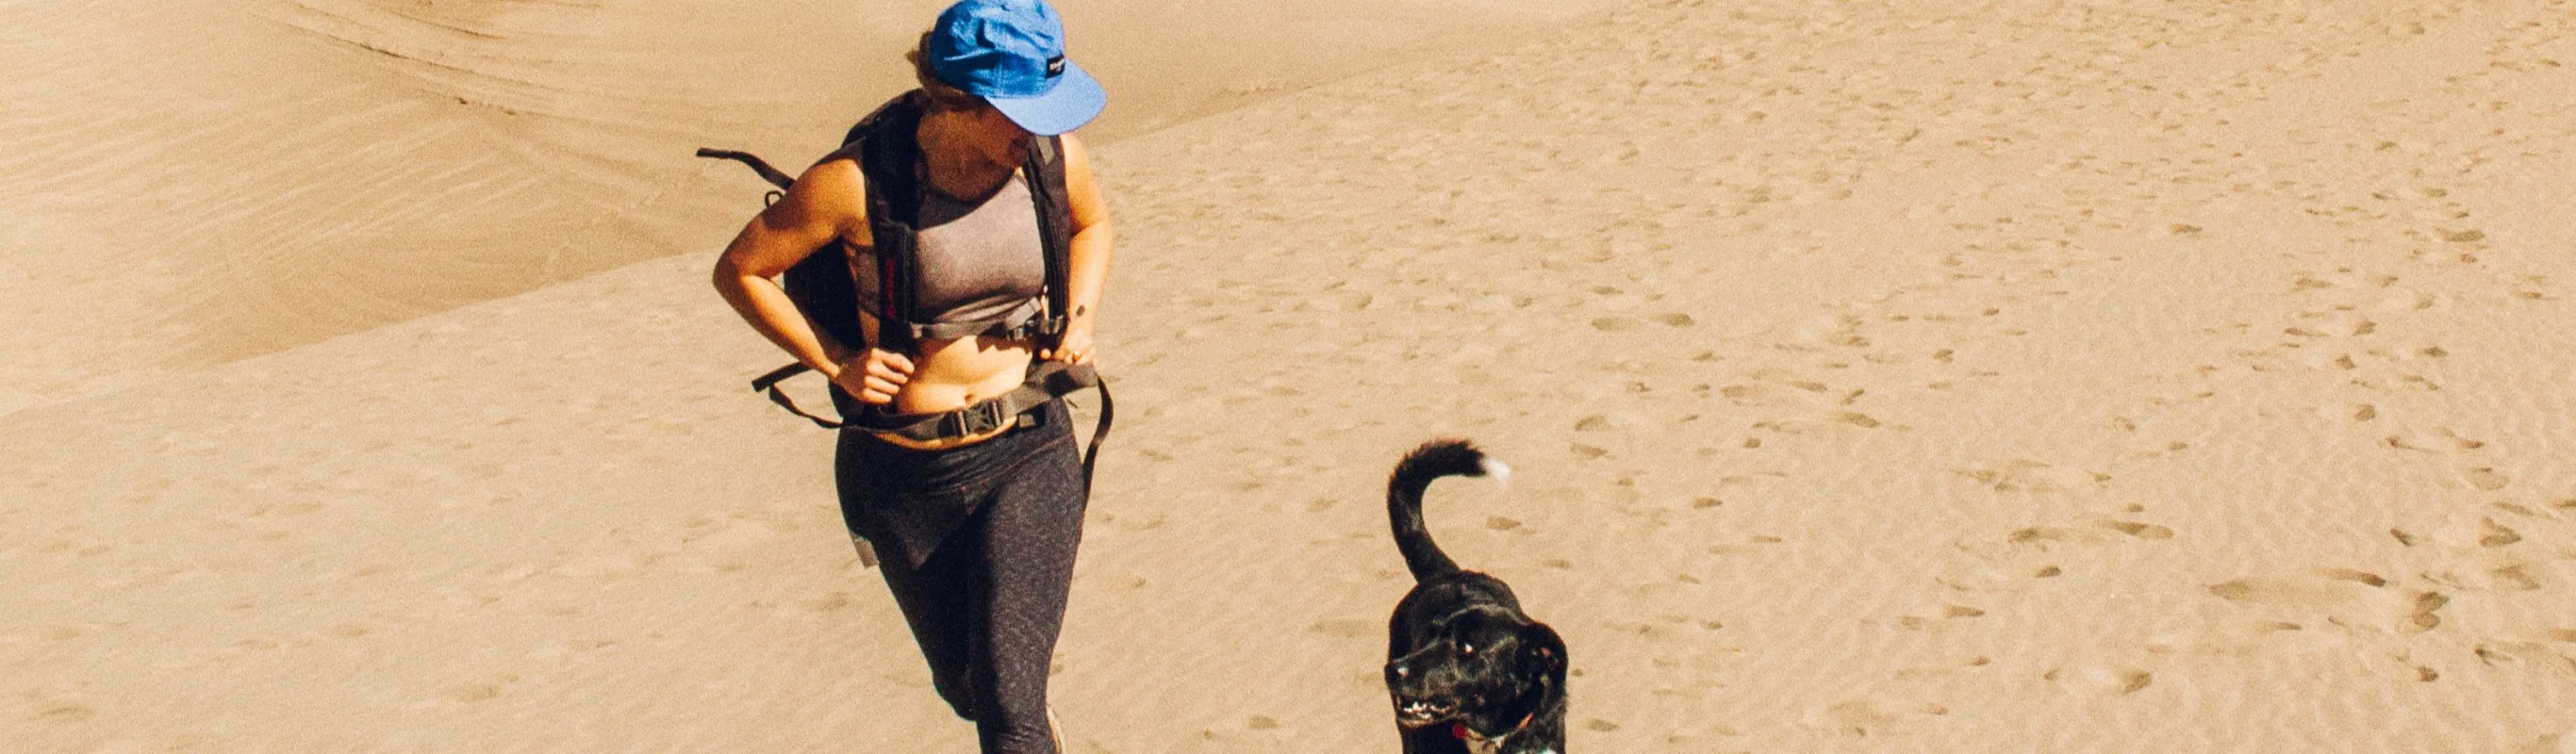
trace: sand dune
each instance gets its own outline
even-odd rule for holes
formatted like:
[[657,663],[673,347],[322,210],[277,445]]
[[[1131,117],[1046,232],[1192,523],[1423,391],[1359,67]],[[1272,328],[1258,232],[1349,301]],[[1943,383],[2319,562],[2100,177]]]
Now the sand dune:
[[[1472,436],[1520,470],[1513,488],[1449,481],[1431,490],[1430,528],[1463,564],[1502,575],[1573,647],[1575,748],[1586,751],[2560,751],[2576,743],[2576,467],[2570,467],[2576,226],[2550,197],[2576,176],[2576,7],[2567,5],[2036,3],[1637,4],[1526,43],[1440,54],[1122,140],[1098,150],[1122,238],[1100,349],[1123,406],[1091,515],[1055,690],[1077,752],[1391,751],[1377,671],[1385,612],[1406,585],[1377,500],[1388,463],[1431,434]],[[830,502],[826,438],[739,388],[778,358],[705,290],[705,253],[662,259],[119,391],[0,415],[0,463],[26,480],[0,503],[0,656],[10,700],[0,734],[45,750],[969,750],[971,734],[936,701],[882,586],[851,557]],[[697,236],[709,249],[741,219],[709,204]],[[708,194],[739,203],[750,180],[712,167]]]
[[[0,412],[122,387],[720,243],[755,197],[729,168],[688,157],[702,144],[750,149],[794,165],[828,152],[849,122],[910,80],[899,55],[944,4],[931,0],[714,4],[513,0],[74,0],[0,7],[13,38],[0,54],[11,74],[0,86],[0,199],[13,208],[0,229],[0,314],[27,325],[0,336]],[[1165,4],[1125,2],[1073,10],[1080,49],[1121,97],[1092,134],[1104,141],[1309,86],[1478,35],[1522,33],[1533,25],[1608,4],[1607,0],[1504,4],[1463,0],[1309,3],[1287,10],[1244,0],[1191,4],[1201,15],[1174,14]]]

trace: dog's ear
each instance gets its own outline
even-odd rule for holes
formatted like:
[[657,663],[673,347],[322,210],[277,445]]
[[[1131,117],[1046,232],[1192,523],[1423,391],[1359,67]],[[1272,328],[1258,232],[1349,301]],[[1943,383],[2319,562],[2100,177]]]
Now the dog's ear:
[[1565,679],[1569,662],[1563,641],[1551,627],[1540,623],[1532,623],[1528,632],[1524,635],[1523,650],[1530,666],[1544,668],[1547,676],[1561,689]]

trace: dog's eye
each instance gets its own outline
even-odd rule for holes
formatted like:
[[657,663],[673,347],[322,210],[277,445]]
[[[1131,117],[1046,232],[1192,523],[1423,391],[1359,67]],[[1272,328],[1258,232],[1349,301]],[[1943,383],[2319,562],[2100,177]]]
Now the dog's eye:
[[1473,645],[1465,645],[1461,644],[1461,653],[1464,655],[1471,656],[1475,653],[1475,649]]

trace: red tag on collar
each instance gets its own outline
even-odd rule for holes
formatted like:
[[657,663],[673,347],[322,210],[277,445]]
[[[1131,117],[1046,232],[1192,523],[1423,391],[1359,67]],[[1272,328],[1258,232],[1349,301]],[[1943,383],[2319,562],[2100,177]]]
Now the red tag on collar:
[[1462,723],[1453,723],[1452,730],[1453,737],[1459,740],[1469,740],[1472,735],[1471,731]]

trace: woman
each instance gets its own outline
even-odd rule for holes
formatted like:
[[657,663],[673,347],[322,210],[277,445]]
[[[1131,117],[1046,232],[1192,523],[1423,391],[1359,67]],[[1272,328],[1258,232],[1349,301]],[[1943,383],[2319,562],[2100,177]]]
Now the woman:
[[[832,382],[835,402],[852,422],[841,430],[835,471],[846,523],[884,558],[880,568],[933,672],[935,688],[960,716],[975,722],[984,752],[1056,752],[1045,689],[1080,534],[1087,485],[1062,401],[1007,404],[1041,360],[1084,366],[1091,361],[1091,330],[1111,251],[1111,227],[1081,144],[1067,133],[1098,115],[1106,98],[1091,76],[1063,59],[1061,23],[1045,0],[964,0],[946,10],[910,57],[922,86],[890,102],[852,131],[852,143],[808,169],[777,202],[754,218],[724,252],[714,272],[714,285],[757,331]],[[825,248],[847,253],[857,311],[801,311],[774,278]],[[1064,248],[1062,309],[1038,316],[1046,272],[1042,248]]]

